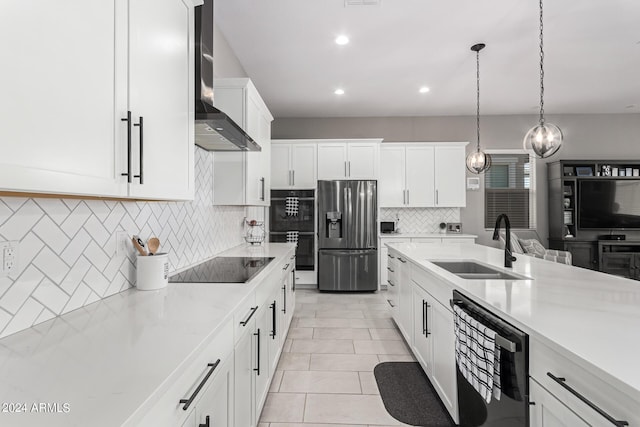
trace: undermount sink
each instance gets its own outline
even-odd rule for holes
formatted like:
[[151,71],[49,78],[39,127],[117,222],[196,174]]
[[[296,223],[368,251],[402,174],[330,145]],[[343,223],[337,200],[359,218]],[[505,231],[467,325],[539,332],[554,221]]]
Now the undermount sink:
[[456,275],[461,278],[468,280],[530,280],[530,278],[491,267],[484,264],[473,261],[430,261],[434,264]]

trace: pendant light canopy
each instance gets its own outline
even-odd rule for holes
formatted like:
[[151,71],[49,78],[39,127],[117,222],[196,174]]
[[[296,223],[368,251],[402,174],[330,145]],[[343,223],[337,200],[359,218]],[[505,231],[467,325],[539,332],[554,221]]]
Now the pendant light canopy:
[[471,47],[472,51],[476,52],[476,59],[477,71],[476,75],[477,89],[477,113],[476,117],[477,131],[477,139],[476,150],[466,158],[466,166],[469,171],[476,174],[480,174],[488,170],[491,165],[491,156],[480,149],[480,91],[479,68],[479,53],[486,45],[481,43],[480,44],[476,44]]
[[543,28],[543,1],[539,0],[540,33],[539,37],[540,41],[540,112],[539,123],[528,131],[524,138],[523,145],[525,149],[533,150],[539,158],[546,158],[551,156],[559,150],[563,141],[563,135],[559,127],[553,124],[545,122],[544,113],[544,61]]

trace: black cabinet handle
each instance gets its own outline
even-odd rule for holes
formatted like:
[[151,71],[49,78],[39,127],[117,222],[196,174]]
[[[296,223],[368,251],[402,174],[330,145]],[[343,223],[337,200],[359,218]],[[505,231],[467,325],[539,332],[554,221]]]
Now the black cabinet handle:
[[210,427],[210,416],[206,416],[205,421],[205,423],[203,424],[199,424],[199,427]]
[[287,270],[290,264],[288,262],[283,268],[283,270]]
[[133,126],[139,127],[139,171],[140,169],[139,175],[134,175],[134,178],[139,178],[139,183],[141,184],[145,183],[143,181],[143,129],[144,125],[142,115],[139,118],[139,123],[135,123]]
[[408,261],[401,259],[403,258],[398,257],[398,258],[402,263],[406,263]]
[[428,310],[430,307],[430,305],[425,301],[423,302],[424,306],[424,309],[425,313],[424,317],[425,327],[425,337],[428,337],[431,333],[429,332],[428,317]]
[[283,294],[283,307],[282,312],[286,314],[286,285],[284,285],[282,286]]
[[426,302],[423,298],[422,303],[422,321],[423,335],[427,336],[426,335],[426,321],[427,323],[426,316]]
[[396,307],[395,306],[391,301],[392,300],[387,299],[387,301],[392,308]]
[[387,282],[390,284],[388,285],[395,286],[392,281],[388,279]]
[[254,333],[254,336],[257,336],[257,368],[252,369],[255,371],[256,371],[258,376],[260,375],[260,329],[258,328],[256,333]]
[[258,306],[251,308],[251,312],[248,317],[244,320],[240,322],[240,325],[244,327],[245,326],[246,326],[253,315],[254,315],[258,308]]
[[547,375],[563,387],[592,409],[594,410],[602,416],[608,421],[612,424],[618,427],[624,427],[630,424],[626,421],[617,420],[586,398],[570,386],[566,384],[566,378],[562,377],[557,377],[551,373],[547,371]]
[[131,167],[131,111],[127,111],[127,118],[121,118],[121,121],[127,121],[127,173],[121,173],[121,176],[127,176],[127,182],[130,183],[132,182]]
[[394,270],[389,267],[387,267],[387,270],[393,273],[394,272],[396,272]]
[[210,369],[203,379],[188,399],[180,399],[179,403],[184,405],[182,409],[186,411],[190,406],[209,378],[215,370],[220,363],[220,358],[214,363],[210,363],[207,365]]
[[272,310],[272,326],[273,324],[271,336],[274,340],[276,337],[277,330],[276,305],[276,301],[274,300],[270,307]]
[[295,292],[296,286],[296,272],[295,267],[292,271],[292,292]]
[[260,200],[263,201],[265,200],[265,178],[263,177],[260,179],[261,183],[261,195]]
[[388,253],[388,257],[392,259],[396,259],[395,258],[393,255],[389,254]]

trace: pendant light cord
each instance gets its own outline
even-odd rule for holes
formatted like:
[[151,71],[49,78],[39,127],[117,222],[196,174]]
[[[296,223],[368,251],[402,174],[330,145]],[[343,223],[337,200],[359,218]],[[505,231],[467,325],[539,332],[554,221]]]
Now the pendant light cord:
[[477,114],[476,118],[477,126],[477,152],[480,152],[480,80],[479,57],[479,50],[477,50],[476,53],[477,71],[476,75],[477,79]]
[[540,32],[539,36],[540,42],[540,102],[540,123],[543,124],[544,122],[544,65],[544,56],[543,29],[543,0],[540,0],[539,3],[540,15],[539,13],[540,21]]

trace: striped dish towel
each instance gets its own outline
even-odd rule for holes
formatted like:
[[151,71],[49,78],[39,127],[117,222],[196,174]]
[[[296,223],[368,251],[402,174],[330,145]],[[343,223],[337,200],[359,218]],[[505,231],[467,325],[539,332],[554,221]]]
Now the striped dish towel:
[[285,201],[285,211],[286,215],[291,216],[297,216],[299,211],[299,198],[297,197],[287,197]]
[[491,400],[492,395],[499,400],[500,396],[500,351],[495,342],[496,332],[476,321],[458,306],[454,305],[455,356],[458,368],[465,378],[483,398],[488,404]]
[[296,243],[297,245],[299,238],[299,232],[297,231],[288,231],[286,234],[286,242],[289,243]]

